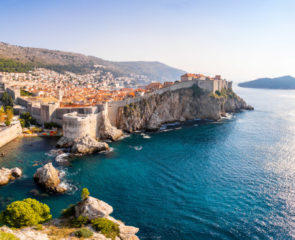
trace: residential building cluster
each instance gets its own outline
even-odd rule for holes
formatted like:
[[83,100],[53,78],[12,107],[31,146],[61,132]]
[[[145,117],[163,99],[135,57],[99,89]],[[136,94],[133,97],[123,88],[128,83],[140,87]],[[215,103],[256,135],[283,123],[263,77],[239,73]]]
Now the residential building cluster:
[[[24,90],[23,92],[27,93],[27,96],[22,96],[30,99],[33,104],[52,103],[60,104],[60,107],[69,107],[92,106],[112,101],[120,101],[125,99],[143,95],[147,92],[152,92],[158,89],[168,87],[178,82],[163,82],[165,83],[154,82],[150,83],[145,86],[140,86],[136,85],[132,77],[114,77],[111,72],[105,71],[104,66],[96,65],[95,70],[90,73],[81,75],[70,72],[66,72],[63,74],[50,70],[42,68],[38,68],[33,71],[26,73],[0,73],[12,89],[18,88]],[[216,75],[214,78],[200,74],[187,73],[181,76],[180,81],[182,82],[194,80],[222,80],[220,75]],[[144,82],[146,77],[140,76]]]

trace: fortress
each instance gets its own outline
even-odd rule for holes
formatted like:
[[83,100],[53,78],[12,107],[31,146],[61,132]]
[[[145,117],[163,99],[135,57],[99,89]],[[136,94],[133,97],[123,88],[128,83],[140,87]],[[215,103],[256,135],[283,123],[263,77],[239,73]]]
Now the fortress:
[[27,111],[41,124],[48,122],[53,122],[57,123],[63,127],[64,136],[72,139],[83,136],[88,135],[94,138],[100,138],[101,134],[100,130],[102,125],[105,126],[110,126],[117,127],[118,109],[128,104],[136,103],[156,95],[161,95],[168,92],[172,92],[181,89],[191,88],[194,85],[196,85],[205,92],[210,93],[214,93],[223,89],[232,89],[232,83],[222,79],[218,76],[213,79],[205,78],[202,75],[186,74],[181,77],[181,81],[174,82],[176,84],[161,88],[138,97],[130,98],[120,101],[112,101],[99,105],[88,107],[59,107],[59,102],[52,102],[44,103],[31,101],[30,98],[20,96],[20,89],[7,86],[5,82],[1,80],[0,88],[5,89],[13,98],[17,104],[21,105],[20,113]]

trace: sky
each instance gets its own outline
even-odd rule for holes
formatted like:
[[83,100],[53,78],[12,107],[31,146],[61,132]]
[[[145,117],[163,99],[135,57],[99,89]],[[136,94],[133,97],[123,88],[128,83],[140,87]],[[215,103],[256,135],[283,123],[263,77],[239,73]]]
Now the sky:
[[76,52],[99,57],[107,60],[118,61],[159,61],[171,66],[190,72],[199,73],[210,75],[220,74],[228,80],[239,81],[251,80],[261,77],[275,77],[285,75],[295,75],[295,0],[136,0],[0,0],[0,41],[23,46],[36,47]]

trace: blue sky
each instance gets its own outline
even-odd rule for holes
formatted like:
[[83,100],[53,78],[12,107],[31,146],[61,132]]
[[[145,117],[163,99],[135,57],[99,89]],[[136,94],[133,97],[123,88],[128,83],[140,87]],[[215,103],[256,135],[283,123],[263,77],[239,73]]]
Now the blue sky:
[[133,61],[137,60],[160,61],[172,66],[191,72],[198,72],[211,75],[220,74],[233,81],[251,80],[260,77],[273,77],[283,75],[295,75],[295,0],[164,0],[58,0],[0,0],[0,41],[18,45],[72,51],[116,61]]

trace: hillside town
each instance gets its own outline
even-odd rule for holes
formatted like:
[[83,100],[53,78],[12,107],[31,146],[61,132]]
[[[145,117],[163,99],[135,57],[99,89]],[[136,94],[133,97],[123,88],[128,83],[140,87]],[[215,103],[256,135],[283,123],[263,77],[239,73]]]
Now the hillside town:
[[[10,73],[4,72],[0,73],[3,82],[4,82],[12,88],[21,90],[21,96],[29,99],[33,102],[58,102],[61,107],[93,106],[111,101],[119,101],[125,99],[143,95],[147,92],[151,92],[158,89],[170,86],[180,81],[187,81],[196,79],[205,80],[221,80],[221,76],[217,75],[213,77],[206,76],[202,74],[194,74],[188,73],[181,76],[180,80],[162,83],[158,82],[154,82],[144,85],[136,85],[131,77],[114,77],[112,73],[103,71],[104,66],[96,65],[97,70],[87,74],[77,74],[70,72],[60,73],[50,70],[42,68],[38,68],[27,73]],[[148,81],[146,77],[142,74],[142,82]]]

